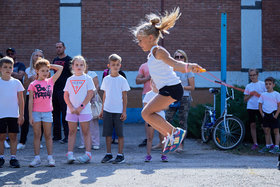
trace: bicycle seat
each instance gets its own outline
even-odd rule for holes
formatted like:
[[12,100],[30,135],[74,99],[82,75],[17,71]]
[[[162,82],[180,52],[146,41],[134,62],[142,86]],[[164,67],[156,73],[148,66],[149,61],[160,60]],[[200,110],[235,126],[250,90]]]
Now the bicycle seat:
[[213,94],[218,94],[219,93],[219,89],[215,88],[211,88],[210,87],[209,92]]

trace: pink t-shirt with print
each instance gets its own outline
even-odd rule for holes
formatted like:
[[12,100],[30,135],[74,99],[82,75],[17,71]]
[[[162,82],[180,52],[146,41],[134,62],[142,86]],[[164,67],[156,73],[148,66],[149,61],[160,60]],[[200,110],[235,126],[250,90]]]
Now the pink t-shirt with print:
[[[139,69],[138,73],[144,76],[145,77],[146,77],[150,75],[149,72],[148,65],[149,64],[145,63],[141,65]],[[151,90],[150,81],[147,81],[144,83],[143,90],[142,94],[145,94]]]
[[42,81],[36,80],[31,83],[28,88],[28,91],[33,91],[33,110],[31,111],[38,112],[50,112],[53,110],[52,103],[52,99],[53,87],[54,85],[52,77],[51,78],[43,80]]

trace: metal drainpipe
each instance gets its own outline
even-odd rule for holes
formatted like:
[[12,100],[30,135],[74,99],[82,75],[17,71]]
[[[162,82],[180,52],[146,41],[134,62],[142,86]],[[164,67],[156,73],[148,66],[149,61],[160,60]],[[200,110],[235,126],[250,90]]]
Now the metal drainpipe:
[[[163,16],[164,12],[164,0],[161,0],[161,13]],[[161,42],[161,46],[164,47],[164,39],[162,39]]]

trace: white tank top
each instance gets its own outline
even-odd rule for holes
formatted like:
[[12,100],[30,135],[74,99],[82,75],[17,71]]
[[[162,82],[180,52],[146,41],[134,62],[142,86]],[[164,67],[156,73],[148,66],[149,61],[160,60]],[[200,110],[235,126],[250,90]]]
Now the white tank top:
[[156,47],[160,47],[158,46],[153,46],[150,51],[150,53],[148,56],[148,66],[150,75],[155,84],[158,90],[165,86],[169,86],[178,84],[181,82],[179,78],[174,71],[172,67],[165,63],[161,60],[156,59],[153,54],[153,49]]

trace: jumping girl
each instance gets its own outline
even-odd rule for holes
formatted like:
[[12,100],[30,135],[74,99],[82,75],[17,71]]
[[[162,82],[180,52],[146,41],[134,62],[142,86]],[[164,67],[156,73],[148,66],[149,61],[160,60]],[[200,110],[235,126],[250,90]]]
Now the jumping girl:
[[176,150],[181,143],[185,135],[186,131],[179,128],[175,128],[162,117],[156,113],[167,108],[173,102],[181,100],[183,93],[183,89],[179,78],[174,71],[179,71],[184,73],[192,71],[192,72],[197,73],[201,72],[203,68],[197,64],[178,61],[171,57],[168,51],[164,48],[158,45],[159,38],[162,38],[164,33],[169,34],[168,30],[174,26],[176,21],[181,16],[179,8],[175,8],[171,13],[166,12],[163,17],[152,14],[146,16],[149,21],[143,22],[133,29],[133,33],[139,45],[144,52],[151,52],[148,56],[148,66],[151,77],[155,83],[158,90],[159,90],[159,94],[155,97],[146,105],[142,111],[142,118],[155,129],[159,131],[165,137],[164,142],[164,148],[163,153],[165,154]]

